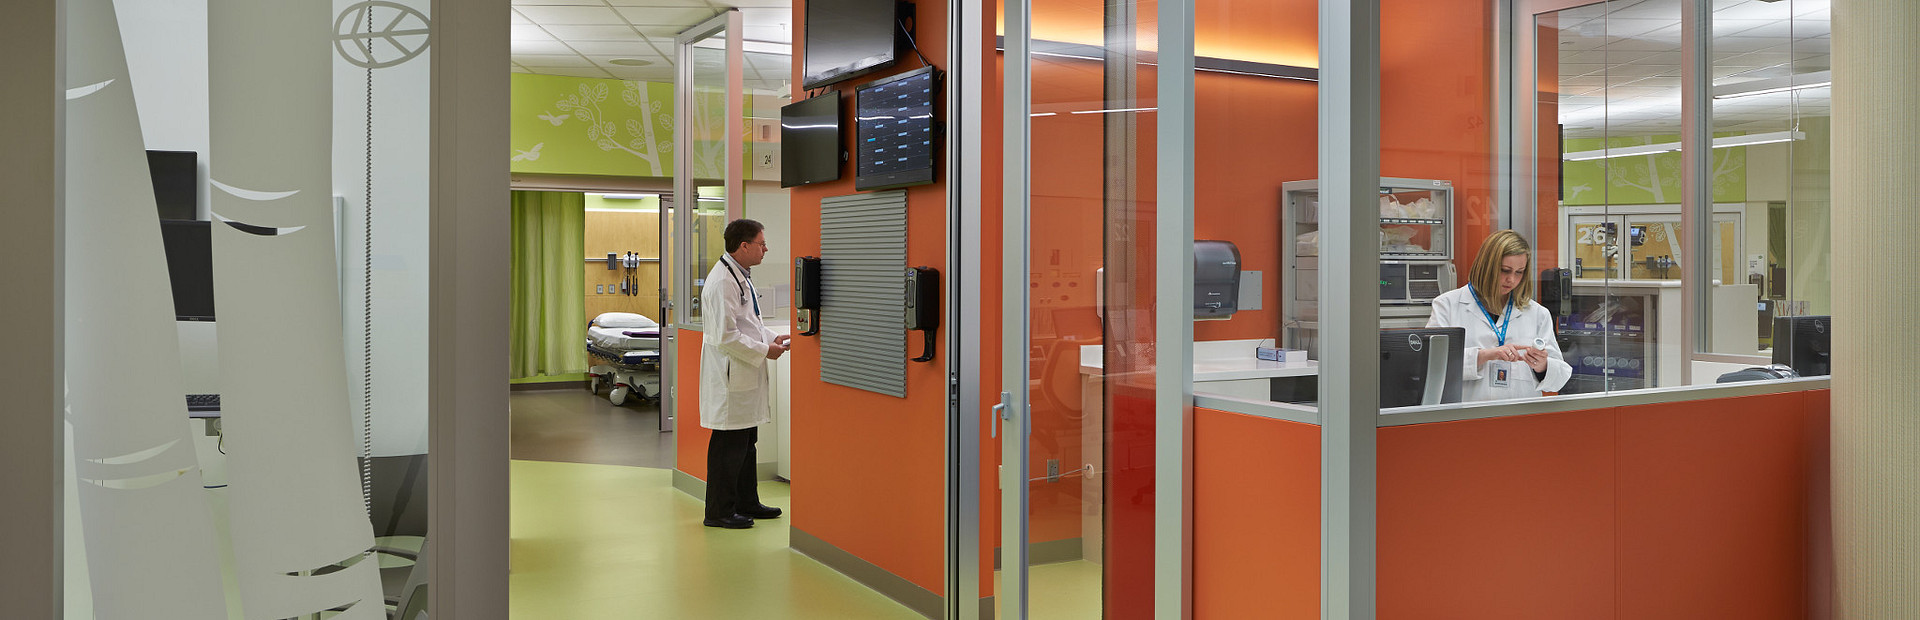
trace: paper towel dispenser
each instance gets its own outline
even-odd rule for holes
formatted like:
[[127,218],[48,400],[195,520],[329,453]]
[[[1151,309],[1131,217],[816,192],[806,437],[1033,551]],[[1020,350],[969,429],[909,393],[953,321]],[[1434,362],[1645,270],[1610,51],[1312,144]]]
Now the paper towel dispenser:
[[1195,271],[1194,276],[1195,320],[1224,319],[1230,318],[1237,310],[1240,281],[1240,256],[1236,246],[1230,242],[1210,240],[1195,240],[1194,245]]

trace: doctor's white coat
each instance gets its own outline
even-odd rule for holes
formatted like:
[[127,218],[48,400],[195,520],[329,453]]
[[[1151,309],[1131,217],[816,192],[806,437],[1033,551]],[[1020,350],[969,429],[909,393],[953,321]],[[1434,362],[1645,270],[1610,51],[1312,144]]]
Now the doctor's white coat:
[[1530,301],[1525,309],[1515,306],[1506,335],[1506,343],[1533,346],[1536,338],[1544,340],[1549,357],[1547,370],[1543,380],[1536,380],[1534,371],[1523,362],[1510,362],[1510,378],[1507,387],[1494,387],[1491,368],[1496,362],[1477,364],[1479,350],[1501,346],[1498,338],[1468,287],[1464,286],[1441,294],[1434,299],[1428,327],[1463,327],[1466,335],[1462,377],[1462,402],[1468,402],[1541,396],[1542,391],[1560,391],[1571,377],[1571,369],[1557,343],[1550,313],[1540,304]]
[[754,311],[754,290],[747,270],[724,255],[706,277],[701,296],[703,336],[699,398],[701,426],[712,430],[739,430],[771,423],[770,382],[766,354],[775,336]]

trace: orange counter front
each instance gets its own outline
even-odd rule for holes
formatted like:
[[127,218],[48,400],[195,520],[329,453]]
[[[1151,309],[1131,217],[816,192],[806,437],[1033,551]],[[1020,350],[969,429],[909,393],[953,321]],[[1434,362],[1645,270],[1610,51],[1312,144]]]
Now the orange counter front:
[[[1378,441],[1378,605],[1381,618],[1565,619],[1818,618],[1827,596],[1828,390],[1814,391],[1381,428]],[[1200,408],[1194,415],[1194,613],[1197,618],[1318,618],[1320,433],[1317,426]]]

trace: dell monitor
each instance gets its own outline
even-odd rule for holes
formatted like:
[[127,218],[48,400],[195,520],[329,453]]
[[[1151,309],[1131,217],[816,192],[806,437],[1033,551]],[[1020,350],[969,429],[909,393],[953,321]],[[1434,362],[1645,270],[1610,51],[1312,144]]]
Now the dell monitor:
[[900,44],[899,5],[896,0],[814,0],[806,3],[803,77],[802,88],[811,90],[870,73],[891,66],[897,61]]
[[197,153],[189,151],[166,151],[148,150],[146,152],[158,215],[163,220],[191,220],[196,218],[197,208]]
[[1465,329],[1456,328],[1384,329],[1380,331],[1380,408],[1387,408],[1460,402],[1462,394],[1462,376],[1465,345]]
[[844,153],[840,119],[841,99],[839,91],[829,91],[821,95],[786,105],[781,108],[781,138],[782,162],[781,187],[785,188],[821,182],[834,181],[840,178]]
[[177,321],[211,321],[215,320],[211,242],[211,222],[203,220],[161,220],[161,230]]
[[1831,316],[1789,316],[1774,318],[1772,363],[1788,365],[1802,377],[1830,375]]

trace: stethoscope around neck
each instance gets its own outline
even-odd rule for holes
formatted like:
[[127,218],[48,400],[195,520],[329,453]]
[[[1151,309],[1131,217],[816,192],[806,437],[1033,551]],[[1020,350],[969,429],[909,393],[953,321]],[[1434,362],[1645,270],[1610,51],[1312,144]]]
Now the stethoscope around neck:
[[[727,269],[735,281],[736,287],[739,292],[741,303],[747,303],[748,299],[747,286],[744,279],[740,276],[739,272],[734,269],[730,258],[722,258],[719,262]],[[755,302],[757,306],[757,300]]]

